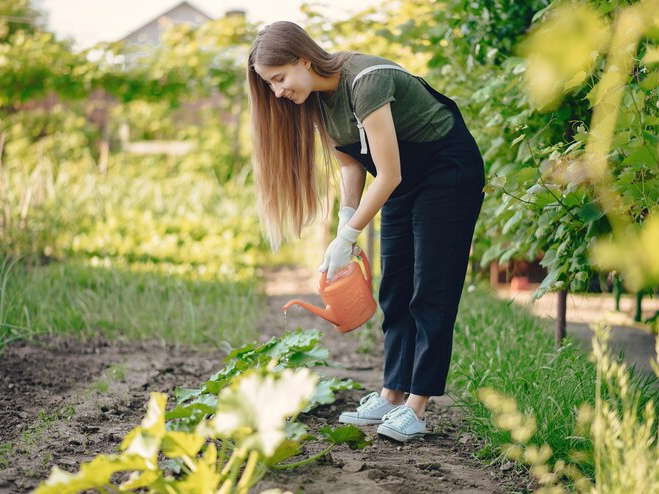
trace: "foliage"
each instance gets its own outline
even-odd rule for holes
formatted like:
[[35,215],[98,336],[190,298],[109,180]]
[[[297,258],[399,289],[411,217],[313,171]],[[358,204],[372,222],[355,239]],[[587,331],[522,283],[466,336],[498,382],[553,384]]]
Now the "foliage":
[[213,88],[222,92],[234,93],[243,89],[240,84],[247,45],[254,33],[241,17],[233,16],[207,22],[196,31],[187,25],[176,26],[165,33],[161,48],[133,58],[122,42],[99,44],[78,54],[72,51],[67,43],[57,40],[53,34],[40,30],[17,29],[0,44],[0,109],[16,111],[21,103],[47,96],[52,91],[62,100],[87,98],[98,89],[122,102],[138,100],[178,102],[192,94],[209,94]]
[[[512,239],[512,247],[499,242],[490,254],[505,259],[516,254],[544,254],[543,262],[549,273],[535,296],[555,288],[584,289],[593,269],[593,260],[601,268],[622,270],[630,287],[637,289],[656,283],[657,273],[650,268],[644,281],[629,276],[628,265],[614,262],[603,263],[589,251],[596,239],[614,229],[615,239],[629,233],[616,233],[622,224],[642,223],[659,202],[656,186],[657,182],[657,85],[646,60],[635,60],[637,41],[652,22],[653,10],[647,1],[623,10],[604,2],[598,5],[578,4],[568,7],[556,3],[546,15],[546,19],[533,30],[523,47],[527,59],[515,69],[523,75],[531,109],[557,107],[564,93],[580,94],[591,108],[581,121],[591,120],[591,129],[581,122],[569,133],[565,144],[554,140],[535,153],[528,144],[537,174],[518,168],[509,187],[503,188],[503,174],[491,185],[499,187],[522,205],[509,213],[499,208],[496,222],[502,234]],[[618,259],[632,257],[633,251],[618,250]],[[513,143],[525,140],[527,129],[521,128],[522,133]],[[608,52],[605,65],[598,55]],[[652,50],[649,38],[642,50]],[[631,262],[637,264],[643,256]],[[531,233],[539,226],[536,236]]]
[[4,0],[2,5],[0,5],[0,42],[4,41],[18,30],[30,32],[34,32],[36,26],[42,22],[41,14],[31,6],[30,0]]
[[[595,238],[608,234],[612,227],[607,205],[602,205],[600,189],[585,173],[583,156],[587,145],[592,109],[601,103],[605,91],[600,91],[613,22],[627,3],[602,0],[561,6],[560,1],[549,5],[546,0],[519,3],[506,0],[426,2],[407,0],[364,11],[349,19],[329,24],[313,6],[306,5],[307,28],[330,49],[356,49],[392,58],[428,79],[460,103],[483,150],[491,180],[477,235],[475,252],[482,261],[545,257],[543,262],[549,273],[537,295],[549,289],[585,290],[594,270],[624,267],[605,260],[621,255],[604,253],[600,267],[594,267],[588,251]],[[245,48],[253,33],[253,26],[235,24],[237,20],[222,20],[194,31],[180,26],[168,32],[162,50],[147,54],[142,63],[128,65],[120,77],[115,67],[120,47],[103,46],[106,55],[90,63],[88,54],[84,61],[66,53],[56,56],[57,64],[43,63],[33,70],[35,80],[52,81],[32,85],[37,94],[9,94],[6,100],[16,102],[42,95],[45,88],[61,88],[63,97],[81,97],[98,86],[126,102],[161,101],[160,106],[217,88],[228,95],[227,103],[234,106],[240,91]],[[648,31],[631,74],[624,82],[625,94],[621,101],[615,139],[607,153],[612,166],[613,186],[624,199],[633,223],[640,223],[657,201],[656,190],[656,74],[653,70],[654,30]],[[17,65],[29,50],[50,43],[38,32],[21,38],[18,32],[5,44]],[[220,181],[232,176],[243,163],[227,162],[216,170]],[[3,73],[16,76],[1,86],[20,92],[20,65]],[[147,128],[172,116],[150,119]],[[203,157],[216,147],[205,145]],[[76,89],[83,73],[84,89]],[[221,138],[221,142],[230,142],[231,134]],[[524,37],[532,23],[531,37]],[[157,79],[160,88],[149,85]],[[559,44],[547,41],[560,38]]]
[[[257,221],[249,212],[253,200],[245,186],[249,179],[247,153],[242,146],[241,117],[245,103],[243,86],[245,54],[254,29],[238,16],[214,20],[193,31],[189,26],[176,26],[165,33],[162,46],[139,57],[120,44],[103,44],[78,54],[35,24],[24,30],[18,24],[0,43],[0,249],[6,254],[62,258],[66,256],[98,257],[120,261],[183,265],[234,278],[251,274],[263,250]],[[103,141],[116,134],[122,121],[129,124],[138,138],[183,139],[193,150],[183,158],[134,157],[121,153],[110,153],[109,159],[102,156]],[[213,106],[199,104],[200,109],[191,119],[189,110],[177,109],[179,103],[196,101],[202,97],[213,97]],[[29,10],[29,3],[15,0],[6,8]]]
[[[657,115],[657,76],[651,73],[646,58],[641,61],[635,60],[637,44],[643,33],[651,34],[650,28],[654,11],[649,1],[638,4],[616,12],[617,23],[614,27],[606,65],[598,82],[586,96],[593,108],[592,128],[563,153],[565,160],[553,168],[559,180],[566,180],[587,187],[591,196],[595,197],[612,228],[619,247],[624,247],[619,238],[627,234],[625,225],[643,223],[659,202],[655,185],[659,183],[656,171],[657,155],[656,119]],[[576,64],[568,67],[559,66],[555,77],[549,79],[560,86],[564,85],[566,90],[585,77],[585,72]],[[586,31],[584,42],[599,37],[598,45],[606,35],[601,34],[606,27],[592,10],[583,10],[584,22],[592,28]],[[652,286],[658,278],[656,270],[648,269],[645,279],[629,277],[630,272],[623,269],[630,287],[637,290],[646,286]],[[593,259],[605,268],[621,268],[619,263],[601,263],[597,256]],[[570,13],[559,10],[556,14],[558,23]],[[659,238],[648,239],[651,252],[657,251],[654,244]],[[552,58],[536,50],[534,54],[543,60]],[[582,63],[588,63],[589,54],[581,52]],[[557,33],[551,31],[551,24],[548,34],[558,40]],[[625,251],[624,257],[629,259],[635,252]],[[645,256],[635,258],[632,265],[642,260]],[[592,244],[594,234],[584,240]],[[642,49],[651,51],[650,45],[646,44]],[[632,70],[637,74],[630,78]]]
[[[531,472],[542,486],[536,493],[557,493],[570,492],[564,482],[570,481],[578,492],[591,493],[638,492],[659,493],[659,473],[657,469],[659,453],[656,437],[658,427],[656,404],[652,399],[644,404],[640,391],[631,384],[629,370],[626,365],[612,358],[608,344],[609,330],[598,324],[592,341],[593,355],[597,370],[596,399],[594,406],[583,403],[579,408],[573,436],[592,440],[593,451],[573,450],[570,461],[560,460],[551,462],[553,451],[548,444],[537,445],[530,442],[535,432],[535,415],[519,413],[515,400],[507,398],[490,388],[482,388],[479,392],[479,397],[492,413],[498,428],[510,432],[513,442],[503,449],[508,458],[528,464]],[[583,465],[594,463],[594,483],[583,473]],[[656,359],[652,362],[655,373],[659,377],[659,368]]]
[[[177,430],[191,431],[204,419],[214,412],[217,401],[217,394],[234,380],[238,376],[251,369],[266,367],[274,358],[277,362],[275,369],[284,368],[310,368],[318,366],[327,366],[329,354],[327,349],[318,346],[323,333],[317,330],[303,331],[299,329],[293,332],[285,332],[281,338],[272,338],[262,345],[248,344],[231,351],[225,360],[225,366],[198,389],[177,389],[175,394],[177,406],[167,413],[168,427]],[[334,378],[322,378],[318,383],[315,391],[304,411],[308,411],[318,404],[328,404],[334,402],[334,391],[361,388],[358,384],[351,380],[341,380]]]
[[[140,492],[145,487],[151,492],[173,493],[210,492],[246,494],[269,468],[291,468],[305,464],[327,454],[336,444],[347,444],[352,448],[362,448],[369,444],[363,432],[351,425],[334,429],[326,427],[321,430],[323,438],[330,445],[319,454],[295,464],[282,462],[298,454],[302,442],[311,439],[304,426],[295,420],[299,413],[310,404],[317,392],[318,376],[300,364],[311,355],[322,355],[326,353],[317,346],[318,331],[298,331],[261,347],[247,346],[232,352],[229,362],[236,368],[245,362],[244,372],[234,372],[229,382],[214,396],[215,400],[208,419],[201,420],[188,430],[172,430],[166,423],[166,394],[152,393],[147,412],[141,424],[127,434],[122,442],[120,454],[98,456],[82,466],[76,475],[55,468],[48,479],[37,488],[36,493],[75,493],[94,488],[103,492],[116,487],[123,492]],[[269,364],[261,366],[252,366],[249,356],[264,355],[265,362],[265,353],[269,353]],[[129,478],[116,486],[117,472],[132,472]],[[301,355],[292,348],[305,348],[308,353]],[[168,460],[158,462],[163,457]]]
[[[250,336],[256,312],[247,310],[257,302],[255,286],[246,286],[245,279],[253,280],[265,254],[249,182],[246,153],[241,149],[235,155],[234,131],[209,110],[200,113],[201,121],[191,122],[177,117],[170,105],[135,101],[116,107],[116,118],[128,119],[134,128],[159,139],[186,138],[193,150],[184,157],[136,156],[120,152],[111,153],[103,170],[96,164],[95,145],[102,132],[84,116],[90,110],[84,103],[59,103],[49,109],[38,107],[11,113],[0,119],[0,249],[3,259],[21,259],[12,276],[3,276],[6,288],[0,343],[45,332],[87,334],[101,330],[111,335],[121,332],[136,338],[155,337],[178,342],[242,342]],[[150,121],[159,121],[156,127],[147,127]]]

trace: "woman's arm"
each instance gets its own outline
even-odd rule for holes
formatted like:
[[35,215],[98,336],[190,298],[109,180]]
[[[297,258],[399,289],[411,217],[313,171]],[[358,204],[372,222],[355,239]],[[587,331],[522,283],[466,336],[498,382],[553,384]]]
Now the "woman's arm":
[[366,179],[366,171],[358,161],[348,154],[335,150],[335,155],[340,165],[341,177],[340,191],[341,195],[340,207],[348,206],[357,209],[360,203],[364,188]]
[[390,104],[387,104],[372,113],[365,118],[363,123],[368,139],[369,146],[377,172],[377,176],[371,184],[362,199],[357,210],[349,222],[349,226],[357,230],[363,230],[368,223],[372,220],[401,181],[401,169],[398,145]]
[[355,160],[340,155],[336,156],[342,164],[342,202],[344,206],[359,205],[352,218],[337,232],[337,236],[329,245],[325,253],[323,264],[319,267],[319,271],[327,271],[327,276],[330,280],[338,271],[349,263],[355,241],[361,232],[382,207],[401,180],[400,159],[394,124],[389,103],[369,115],[363,122],[369,142],[372,155],[377,171],[376,177],[359,204],[359,197],[364,188],[365,173],[357,170]]

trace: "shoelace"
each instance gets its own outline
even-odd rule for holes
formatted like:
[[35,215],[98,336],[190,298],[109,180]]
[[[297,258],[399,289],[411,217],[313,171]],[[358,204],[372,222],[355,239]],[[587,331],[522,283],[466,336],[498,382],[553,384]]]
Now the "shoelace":
[[378,398],[380,396],[378,392],[373,392],[365,396],[360,399],[360,405],[358,408],[359,411],[367,411],[371,409],[375,408],[380,405]]
[[411,423],[418,420],[415,413],[412,409],[405,405],[400,405],[392,410],[388,413],[384,415],[383,422],[387,422],[391,424],[400,428],[404,428]]

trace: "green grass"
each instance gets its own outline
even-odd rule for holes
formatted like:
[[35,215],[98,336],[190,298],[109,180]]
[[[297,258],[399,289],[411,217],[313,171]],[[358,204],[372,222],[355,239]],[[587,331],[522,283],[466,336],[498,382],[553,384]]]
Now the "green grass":
[[192,275],[165,274],[160,267],[149,270],[147,265],[130,264],[123,267],[103,266],[92,266],[81,261],[71,260],[42,266],[17,263],[10,268],[7,263],[0,275],[2,311],[0,318],[0,345],[18,338],[29,338],[39,334],[92,336],[101,334],[110,338],[122,336],[131,339],[158,339],[175,343],[220,345],[223,340],[236,345],[254,339],[256,319],[260,312],[262,299],[253,282],[222,281],[209,279],[202,280]]
[[[265,255],[248,168],[234,163],[236,173],[230,182],[219,179],[218,166],[230,157],[210,154],[205,161],[199,157],[132,156],[114,152],[104,173],[85,155],[55,162],[45,158],[28,166],[29,148],[7,147],[0,172],[0,208],[7,217],[0,223],[0,348],[14,340],[44,334],[63,334],[121,336],[132,339],[153,338],[179,343],[220,345],[223,340],[236,345],[254,339],[260,300],[257,291],[258,268]],[[30,198],[29,208],[21,206]],[[44,261],[58,259],[44,266]]]
[[24,430],[23,430],[16,440],[0,443],[0,470],[9,467],[11,456],[18,450],[28,453],[41,443],[53,424],[59,421],[70,420],[76,412],[71,405],[67,404],[47,414],[45,410],[41,410],[37,419]]
[[[483,387],[490,387],[514,399],[523,413],[531,412],[536,416],[538,428],[532,442],[551,445],[555,459],[568,459],[572,450],[591,451],[590,441],[575,436],[574,429],[578,407],[583,403],[595,404],[596,370],[589,358],[570,338],[559,351],[554,350],[553,335],[543,322],[523,308],[495,298],[487,292],[478,290],[472,294],[464,293],[455,329],[453,361],[449,378],[453,393],[458,396],[460,405],[465,409],[469,429],[485,441],[479,455],[484,458],[494,458],[499,455],[501,446],[511,442],[509,433],[499,431],[492,422],[490,412],[476,399],[476,391]],[[636,376],[632,381],[643,391],[639,411],[650,398],[657,400],[656,378]],[[592,464],[585,463],[586,473],[592,473]]]

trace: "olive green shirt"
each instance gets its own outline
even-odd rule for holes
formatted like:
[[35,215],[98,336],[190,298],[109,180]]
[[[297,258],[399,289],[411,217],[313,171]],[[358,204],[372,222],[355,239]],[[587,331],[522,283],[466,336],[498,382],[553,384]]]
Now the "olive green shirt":
[[[380,69],[361,76],[355,85],[352,99],[356,114],[362,122],[370,114],[390,102],[397,136],[399,140],[413,142],[428,142],[437,140],[446,135],[453,125],[453,116],[449,109],[438,101],[424,86],[418,79],[403,71],[392,69]],[[355,76],[365,68],[375,65],[398,65],[384,58],[357,53],[346,61],[341,69],[339,84],[337,90],[330,95],[322,93],[320,98],[324,123],[331,138],[340,146],[360,142],[359,134],[349,96]]]

